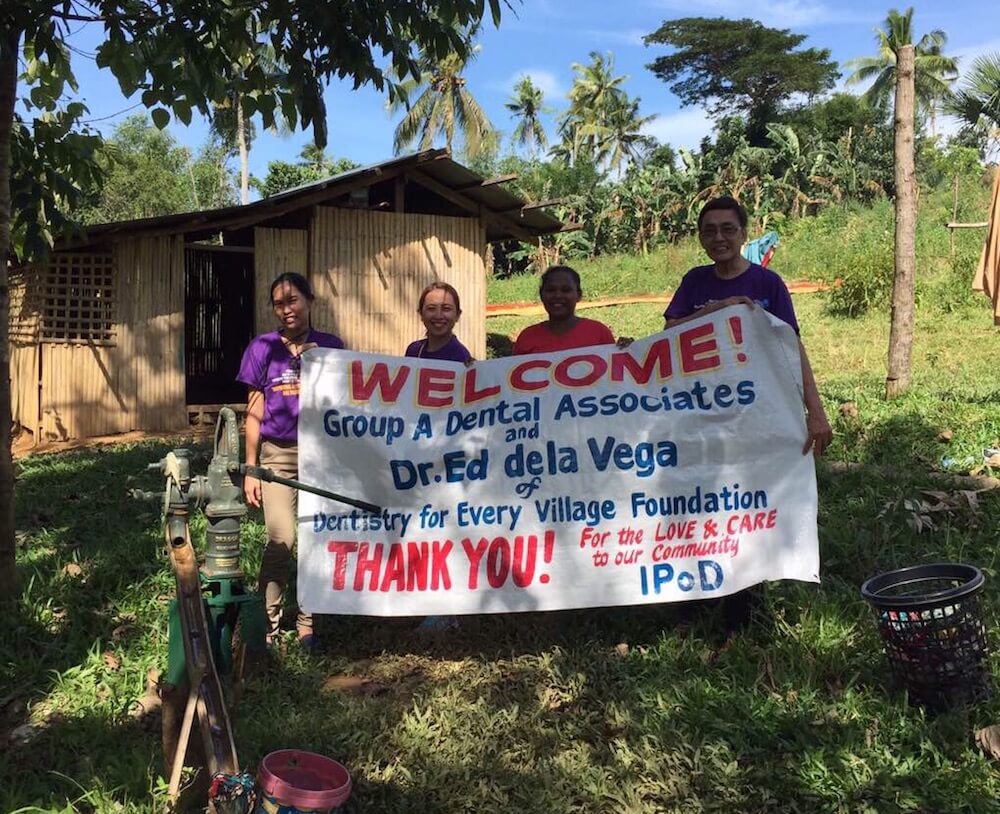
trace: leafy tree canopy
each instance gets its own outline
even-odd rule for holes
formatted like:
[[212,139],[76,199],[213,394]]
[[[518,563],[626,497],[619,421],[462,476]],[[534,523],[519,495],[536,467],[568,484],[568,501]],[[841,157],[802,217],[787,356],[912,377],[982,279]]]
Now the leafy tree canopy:
[[667,45],[675,51],[657,58],[647,66],[679,97],[683,105],[704,105],[716,116],[735,113],[745,115],[749,123],[751,143],[762,143],[766,135],[766,124],[793,94],[815,95],[831,89],[839,74],[828,49],[797,49],[807,37],[784,29],[771,29],[752,19],[731,20],[720,18],[687,17],[664,22],[657,30],[644,38],[646,45]]
[[793,126],[798,132],[809,133],[829,142],[835,142],[851,129],[859,133],[865,127],[882,128],[891,133],[891,123],[888,116],[888,108],[883,105],[872,105],[865,98],[848,93],[835,93],[828,97],[810,104],[794,107],[783,112],[779,120]]
[[312,146],[307,146],[300,154],[300,162],[294,163],[277,160],[269,162],[266,177],[262,180],[254,178],[252,183],[262,197],[268,197],[292,188],[324,179],[358,167],[357,163],[345,158],[332,159],[322,151]]
[[104,182],[86,190],[86,202],[72,213],[76,219],[86,224],[135,219],[236,204],[232,175],[226,164],[227,152],[225,146],[209,142],[197,157],[179,144],[169,132],[156,129],[146,114],[136,114],[120,123],[98,153]]
[[[487,12],[499,23],[501,0],[300,0],[295,5],[267,0],[253,3],[192,0],[154,5],[128,0],[28,0],[0,5],[0,62],[12,64],[20,44],[23,54],[22,105],[36,120],[19,121],[5,102],[0,111],[0,148],[10,132],[15,174],[26,183],[12,185],[24,218],[14,222],[14,248],[25,257],[41,255],[57,234],[69,232],[74,224],[64,215],[80,197],[82,187],[94,183],[100,170],[94,159],[100,141],[96,134],[83,132],[89,141],[72,138],[87,110],[82,104],[60,105],[65,89],[77,90],[66,40],[71,29],[86,21],[104,26],[104,41],[96,48],[96,64],[114,74],[125,97],[138,96],[161,130],[174,118],[187,125],[195,110],[210,118],[214,105],[240,95],[246,117],[258,116],[265,129],[282,120],[293,126],[311,127],[318,145],[326,144],[326,114],[322,95],[324,82],[334,77],[351,79],[356,87],[369,83],[395,97],[401,93],[398,77],[419,76],[418,53],[444,59],[449,53],[466,54],[470,43],[459,33],[477,24]],[[32,171],[60,177],[65,189],[55,197],[29,179]],[[8,217],[0,199],[0,235]],[[62,139],[48,138],[45,128],[60,130]],[[277,58],[283,70],[266,69]]]

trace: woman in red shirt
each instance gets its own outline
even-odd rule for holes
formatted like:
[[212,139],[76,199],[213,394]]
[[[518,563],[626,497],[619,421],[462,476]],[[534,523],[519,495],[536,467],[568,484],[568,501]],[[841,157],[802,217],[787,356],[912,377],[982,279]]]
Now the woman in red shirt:
[[560,351],[589,346],[615,344],[615,338],[610,328],[601,322],[576,316],[575,309],[582,297],[582,288],[579,274],[570,266],[556,265],[548,268],[541,277],[540,299],[548,315],[548,320],[525,328],[518,336],[514,344],[513,355]]

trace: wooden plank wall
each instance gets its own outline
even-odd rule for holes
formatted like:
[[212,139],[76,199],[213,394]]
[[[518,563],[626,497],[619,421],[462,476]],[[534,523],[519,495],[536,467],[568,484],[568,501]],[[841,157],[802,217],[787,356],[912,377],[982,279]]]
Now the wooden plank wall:
[[100,346],[84,344],[48,343],[41,344],[42,390],[42,440],[59,440],[123,432],[136,429],[148,431],[178,430],[187,426],[183,351],[184,345],[184,268],[182,236],[121,241],[114,248],[118,318],[114,346]]
[[294,272],[308,277],[307,230],[295,229],[254,228],[255,334],[275,330],[278,326],[270,302],[270,286],[274,279],[285,272]]
[[312,314],[315,326],[338,333],[350,349],[389,354],[402,354],[409,343],[425,334],[416,309],[420,292],[430,281],[450,282],[460,294],[463,311],[456,333],[476,358],[485,358],[485,321],[486,281],[484,264],[485,230],[478,219],[318,207],[310,231],[310,276],[317,298]]

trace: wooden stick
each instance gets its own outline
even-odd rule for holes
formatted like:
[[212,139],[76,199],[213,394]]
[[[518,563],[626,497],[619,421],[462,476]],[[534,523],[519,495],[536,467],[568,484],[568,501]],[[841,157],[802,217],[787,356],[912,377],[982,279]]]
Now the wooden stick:
[[180,782],[197,704],[203,670],[199,671],[197,681],[191,683],[183,720],[175,752],[168,789],[168,795],[171,800],[176,800],[179,793]]

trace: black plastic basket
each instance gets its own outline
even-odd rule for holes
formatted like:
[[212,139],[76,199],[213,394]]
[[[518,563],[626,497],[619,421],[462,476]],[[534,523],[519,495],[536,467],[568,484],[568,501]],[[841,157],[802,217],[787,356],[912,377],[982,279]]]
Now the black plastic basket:
[[986,580],[980,570],[970,565],[941,563],[906,568],[882,574],[867,580],[861,588],[862,595],[873,608],[891,670],[898,685],[907,690],[911,701],[936,711],[972,703],[988,698],[993,693],[988,661],[989,651],[985,625],[980,612],[979,594]]

